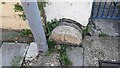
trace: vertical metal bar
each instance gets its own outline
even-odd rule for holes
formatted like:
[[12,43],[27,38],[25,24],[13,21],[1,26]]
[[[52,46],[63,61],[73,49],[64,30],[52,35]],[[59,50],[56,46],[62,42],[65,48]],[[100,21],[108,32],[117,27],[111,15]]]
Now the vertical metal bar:
[[107,2],[105,2],[104,6],[101,17],[103,17],[106,6]]
[[116,17],[118,17],[120,13],[120,9],[119,8],[118,13]]
[[101,4],[101,0],[100,1],[98,8],[98,10],[96,16],[97,18],[100,10]]
[[109,15],[112,3],[112,1],[109,6],[108,11],[106,17],[110,16]]
[[113,17],[114,14],[116,10],[117,6],[118,1],[117,3],[116,1],[116,4],[112,13],[111,17]]
[[98,60],[99,66],[99,68],[102,68],[102,60]]
[[92,12],[91,17],[93,18],[94,17],[95,5],[95,0],[94,0],[92,8]]

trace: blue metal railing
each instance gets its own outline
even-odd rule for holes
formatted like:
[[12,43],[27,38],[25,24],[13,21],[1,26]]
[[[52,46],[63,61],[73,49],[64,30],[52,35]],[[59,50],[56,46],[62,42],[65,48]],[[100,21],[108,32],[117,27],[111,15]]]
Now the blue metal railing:
[[104,17],[104,14],[107,2],[106,4],[106,1],[103,9],[104,9],[102,12],[101,18],[102,17]]
[[98,2],[94,1],[93,4],[92,9],[91,18],[93,18],[98,19],[96,18],[101,19],[120,19],[120,2],[119,1],[115,2],[107,2],[107,0],[104,1],[106,2],[100,2],[102,1]]

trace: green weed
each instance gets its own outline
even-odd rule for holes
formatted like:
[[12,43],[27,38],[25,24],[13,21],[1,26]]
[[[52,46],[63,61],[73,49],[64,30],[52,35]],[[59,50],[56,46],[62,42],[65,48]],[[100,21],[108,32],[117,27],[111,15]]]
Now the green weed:
[[92,26],[87,26],[86,28],[82,30],[83,35],[88,35],[92,30]]
[[46,25],[44,25],[44,27],[47,39],[50,35],[51,35],[52,31],[55,27],[59,25],[59,21],[57,19],[53,19],[55,20],[52,20],[46,23]]
[[17,12],[22,12],[22,14],[18,14],[20,18],[23,18],[21,19],[26,20],[27,19],[22,6],[18,3],[17,2],[14,6],[14,11]]
[[17,2],[14,6],[14,11],[17,12],[23,12],[23,7],[18,3]]
[[22,14],[18,14],[20,18],[23,18],[21,19],[26,20],[27,19],[25,13],[23,11]]
[[56,42],[51,40],[47,40],[47,42],[49,50],[48,49],[49,52],[48,53],[50,54],[56,51],[55,45],[56,47],[57,43]]
[[46,52],[46,55],[49,56],[51,54],[57,52],[55,53],[59,53],[59,60],[61,61],[61,65],[64,66],[68,66],[72,64],[72,63],[68,58],[67,54],[66,53],[66,48],[69,46],[65,45],[60,45],[61,47],[61,49],[57,49],[56,47],[57,43],[55,41],[49,40],[47,41],[49,50]]
[[20,35],[23,37],[27,37],[31,34],[32,34],[31,30],[29,29],[24,29],[22,30]]
[[110,36],[102,32],[103,33],[99,34],[99,37],[105,37],[103,38]]
[[[57,49],[56,47],[57,43],[54,41],[50,40],[47,38],[48,47],[49,49],[47,53],[47,55],[51,55],[50,54],[55,52],[59,53],[60,57],[59,55],[59,58],[62,63],[61,65],[63,66],[67,66],[71,64],[71,61],[69,60],[67,54],[66,56],[66,51],[67,45],[60,45],[61,47],[61,49]],[[55,27],[59,25],[59,21],[57,19],[53,19],[55,20],[52,20],[46,23],[48,24],[44,25],[44,27],[47,37],[49,37],[51,35],[52,31]]]
[[43,17],[44,19],[45,15],[44,7],[46,7],[46,3],[48,2],[43,1],[45,2],[40,2],[36,3],[38,4],[39,11],[40,9],[41,17]]
[[67,55],[66,52],[67,45],[61,45],[61,50],[59,50],[59,54],[60,54],[59,58],[62,63],[62,66],[68,66],[72,64],[73,63],[69,60]]

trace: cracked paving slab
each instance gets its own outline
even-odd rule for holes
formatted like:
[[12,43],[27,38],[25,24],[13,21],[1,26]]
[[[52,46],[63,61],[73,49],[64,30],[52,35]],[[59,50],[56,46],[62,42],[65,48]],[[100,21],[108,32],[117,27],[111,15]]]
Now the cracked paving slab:
[[20,66],[25,55],[26,49],[27,51],[27,46],[29,46],[25,43],[16,43],[4,42],[0,50],[1,50],[0,55],[2,55],[2,59],[0,61],[2,61],[2,66]]
[[70,49],[70,47],[66,49],[66,52],[68,57],[72,63],[72,66],[83,66],[83,48],[79,47],[71,47]]

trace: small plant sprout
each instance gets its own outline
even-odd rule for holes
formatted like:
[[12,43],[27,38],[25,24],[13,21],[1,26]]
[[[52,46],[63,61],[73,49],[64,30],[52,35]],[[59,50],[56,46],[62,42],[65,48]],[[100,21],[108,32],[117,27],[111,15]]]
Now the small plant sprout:
[[32,33],[30,29],[23,29],[22,31],[21,29],[21,34],[19,34],[23,37],[29,37],[27,36],[32,35]]
[[25,14],[23,10],[23,7],[18,3],[17,2],[14,6],[14,11],[17,12],[21,12],[21,14],[18,14],[20,18],[23,18],[21,19],[26,20],[27,19]]

